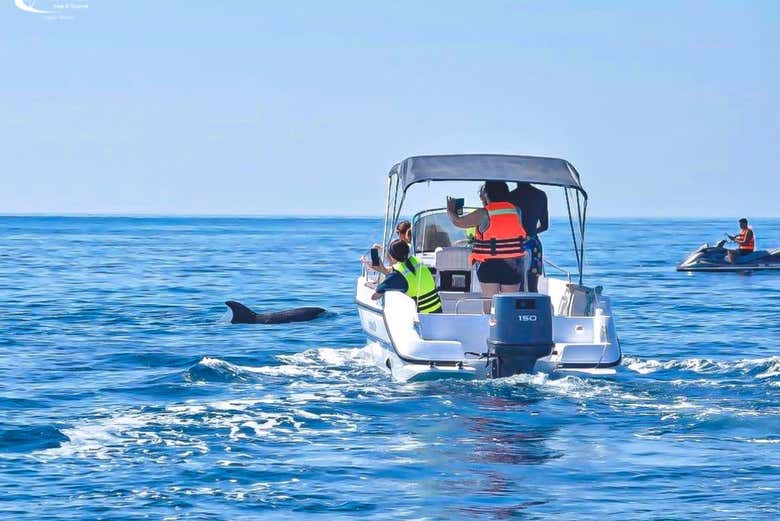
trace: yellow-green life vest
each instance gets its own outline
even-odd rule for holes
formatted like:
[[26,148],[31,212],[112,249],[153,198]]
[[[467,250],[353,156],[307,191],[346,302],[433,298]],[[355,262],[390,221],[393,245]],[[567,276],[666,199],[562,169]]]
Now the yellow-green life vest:
[[465,229],[465,234],[466,238],[469,242],[473,242],[475,240],[476,232],[476,227],[470,227]]
[[404,277],[407,283],[408,287],[406,294],[414,299],[417,303],[417,311],[420,313],[430,313],[438,311],[442,308],[442,304],[436,288],[435,281],[428,267],[423,264],[414,256],[408,258],[415,270],[413,274],[403,262],[396,263],[393,268]]

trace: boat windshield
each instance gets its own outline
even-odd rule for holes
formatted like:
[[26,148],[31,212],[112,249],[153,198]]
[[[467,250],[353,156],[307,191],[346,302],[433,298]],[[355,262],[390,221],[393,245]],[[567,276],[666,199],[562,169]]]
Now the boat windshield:
[[[412,221],[413,247],[415,253],[432,252],[440,247],[461,246],[466,246],[469,242],[466,229],[456,227],[450,220],[445,209],[436,209],[422,212],[414,216]],[[474,209],[466,208],[464,213],[468,213]]]

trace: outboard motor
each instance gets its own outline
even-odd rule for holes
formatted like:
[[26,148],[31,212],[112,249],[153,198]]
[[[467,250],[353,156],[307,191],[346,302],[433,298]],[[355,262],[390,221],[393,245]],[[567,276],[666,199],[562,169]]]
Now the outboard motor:
[[531,372],[537,359],[549,355],[554,345],[552,334],[552,309],[550,296],[535,293],[505,293],[492,296],[492,313],[489,320],[490,332],[487,342],[488,352],[492,360],[492,377],[496,378]]

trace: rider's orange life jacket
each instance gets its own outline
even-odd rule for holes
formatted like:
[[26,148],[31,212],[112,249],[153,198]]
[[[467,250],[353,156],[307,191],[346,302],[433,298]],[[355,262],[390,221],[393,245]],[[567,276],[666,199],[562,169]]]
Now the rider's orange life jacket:
[[739,244],[738,249],[742,251],[753,252],[755,248],[755,233],[751,233],[749,239],[747,238],[748,234],[748,230],[752,232],[752,227],[749,226],[745,229],[740,231],[736,238],[736,239]]
[[492,259],[504,259],[519,258],[525,256],[524,241],[527,235],[524,229],[516,206],[508,202],[493,202],[485,206],[489,216],[489,224],[487,229],[483,232],[476,230],[470,261],[473,263],[478,261],[482,262]]

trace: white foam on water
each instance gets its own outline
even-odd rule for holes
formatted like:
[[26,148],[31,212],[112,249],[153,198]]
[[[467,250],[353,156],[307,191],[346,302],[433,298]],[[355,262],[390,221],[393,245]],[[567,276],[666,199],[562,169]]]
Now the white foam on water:
[[749,443],[764,444],[780,444],[780,438],[754,438],[750,439],[742,440]]
[[237,380],[245,380],[247,375],[249,372],[246,367],[236,365],[219,358],[205,356],[195,365],[208,368],[218,373],[229,375]]
[[244,368],[250,372],[267,376],[278,376],[295,377],[311,375],[313,373],[308,368],[291,365],[281,365],[279,366],[247,367]]
[[780,376],[780,360],[773,360],[767,369],[767,370],[762,373],[755,376],[760,379],[772,378],[773,377]]
[[695,419],[702,421],[714,418],[727,416],[728,417],[742,418],[749,417],[761,417],[769,415],[773,416],[777,413],[761,412],[751,409],[746,409],[738,407],[724,406],[715,406],[711,405],[706,407],[702,407],[702,410],[695,415]]
[[276,357],[281,361],[300,366],[323,365],[334,367],[340,367],[354,365],[373,365],[373,359],[370,355],[372,351],[368,345],[362,348],[321,348],[311,349],[290,355],[280,355]]
[[[712,401],[706,398],[700,400],[684,396],[678,393],[671,395],[648,389],[646,393],[625,390],[618,381],[584,378],[572,375],[556,378],[544,373],[536,373],[516,376],[491,382],[487,385],[511,385],[524,384],[533,386],[542,392],[577,400],[600,400],[616,410],[643,410],[656,412],[662,421],[674,421],[684,417],[696,421],[706,421],[720,417],[739,418],[772,416],[778,413],[774,410],[758,411],[737,406],[725,405],[713,405]],[[736,368],[746,372],[765,365],[773,359],[759,359],[747,361],[725,362],[718,367],[732,371]],[[657,366],[704,369],[708,370],[716,365],[711,361],[695,360],[672,361],[661,363]],[[716,380],[698,379],[706,385],[714,387],[721,386],[722,382]],[[675,380],[677,386],[692,382],[684,380]],[[650,363],[649,367],[655,367],[656,363]]]
[[[262,401],[258,399],[249,399],[246,398],[242,399],[236,399],[216,401],[208,403],[208,408],[216,410],[229,411],[242,411],[255,405]],[[167,409],[174,410],[174,406]],[[204,408],[205,410],[205,406],[200,406]]]
[[196,364],[223,374],[227,374],[238,380],[243,380],[250,376],[258,375],[280,377],[312,377],[320,379],[326,379],[347,378],[348,376],[333,369],[344,367],[361,367],[375,365],[371,350],[367,346],[363,348],[316,348],[289,355],[279,355],[275,358],[283,363],[279,365],[253,366],[234,364],[218,358],[205,356]]
[[144,414],[125,413],[119,415],[86,422],[70,428],[60,429],[70,439],[57,447],[45,449],[34,453],[46,459],[50,457],[68,457],[88,455],[99,460],[111,459],[113,453],[120,452],[126,443],[133,443],[137,445],[154,444],[161,442],[161,438],[155,433],[145,436],[139,435],[138,431],[149,423],[152,415]]
[[230,374],[238,380],[245,380],[247,377],[256,375],[296,377],[305,376],[315,376],[315,373],[309,368],[296,365],[262,366],[253,366],[234,364],[218,358],[208,357],[203,357],[197,364],[222,373]]
[[533,375],[530,383],[545,390],[554,392],[556,394],[579,399],[590,398],[607,394],[612,394],[618,390],[616,386],[608,382],[584,378],[573,375],[568,375],[561,378],[552,378],[548,375],[543,373]]
[[738,360],[717,360],[698,358],[670,360],[644,359],[626,356],[624,360],[624,366],[630,370],[642,374],[649,374],[664,370],[681,370],[704,374],[722,374],[734,372],[747,373],[751,371],[765,367],[767,368],[765,372],[757,376],[757,378],[766,378],[780,375],[780,356],[762,358]]
[[197,364],[214,369],[225,368],[231,368],[236,367],[228,362],[221,359],[207,356],[203,356]]
[[678,379],[670,380],[669,383],[675,386],[682,387],[690,386],[705,387],[724,387],[725,385],[723,381],[712,379],[706,379],[698,378],[696,379]]
[[[337,390],[327,390],[320,393],[294,393],[292,397],[284,397],[283,410],[263,410],[268,407],[280,407],[280,397],[269,396],[262,398],[223,400],[204,403],[191,400],[183,404],[175,404],[155,412],[138,409],[130,409],[112,415],[89,419],[62,431],[69,439],[58,447],[45,449],[33,453],[35,457],[45,460],[74,457],[108,460],[132,450],[151,457],[155,445],[183,449],[177,456],[186,459],[197,452],[204,454],[210,451],[205,439],[214,439],[213,433],[201,433],[204,426],[214,431],[225,431],[231,441],[256,437],[305,442],[322,434],[354,432],[363,416],[356,414],[326,412],[318,414],[306,410],[300,404],[310,402],[328,403],[343,398]],[[318,420],[317,426],[307,426],[307,421]],[[188,428],[194,428],[196,434],[189,433]]]

